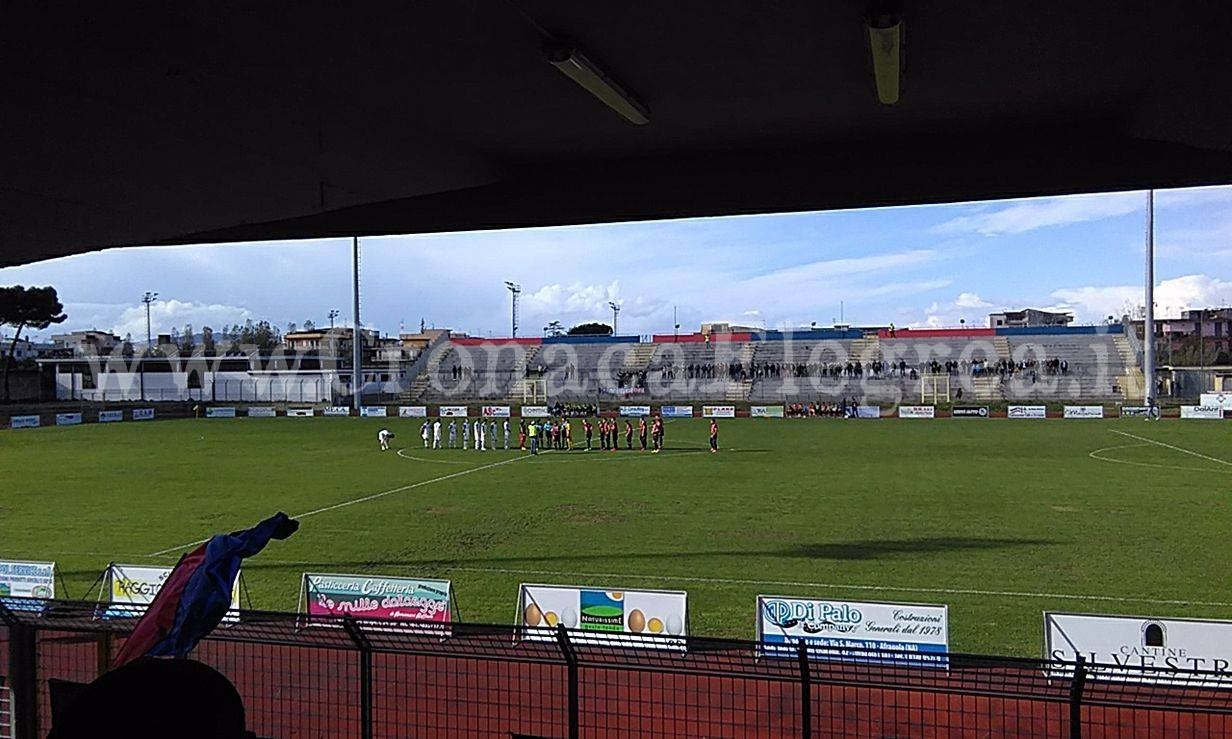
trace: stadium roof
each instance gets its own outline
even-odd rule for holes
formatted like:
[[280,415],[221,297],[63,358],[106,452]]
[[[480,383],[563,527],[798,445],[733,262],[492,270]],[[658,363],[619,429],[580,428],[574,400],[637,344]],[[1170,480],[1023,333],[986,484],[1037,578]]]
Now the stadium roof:
[[[891,107],[877,101],[862,1],[607,3],[554,0],[419,0],[371,6],[319,2],[102,4],[9,3],[0,34],[0,266],[113,246],[442,231],[947,201],[1232,182],[1232,55],[1227,53],[1232,3],[904,1],[900,14],[905,34],[901,100]],[[568,39],[649,108],[649,124],[633,126],[547,62],[544,35]]]

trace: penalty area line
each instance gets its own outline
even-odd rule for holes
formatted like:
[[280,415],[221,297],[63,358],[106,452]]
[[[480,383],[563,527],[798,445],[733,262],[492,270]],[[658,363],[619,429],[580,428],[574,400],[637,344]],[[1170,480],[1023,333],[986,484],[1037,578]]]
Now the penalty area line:
[[1109,429],[1114,433],[1143,442],[1166,448],[1227,466],[1232,467],[1232,462],[1225,460],[1209,456],[1166,443],[1119,430],[1113,429]]
[[[347,507],[376,500],[384,497],[452,479],[526,459],[529,455],[510,458],[489,464],[471,468],[435,478],[397,487],[392,489],[293,515],[290,517],[298,520]],[[197,546],[210,540],[207,538],[161,550],[145,556],[154,557],[165,556],[187,548]]]
[[441,569],[466,572],[581,578],[620,578],[701,583],[718,585],[806,587],[823,589],[952,595],[966,595],[1127,603],[1135,603],[1155,605],[1191,605],[1217,607],[1232,607],[1232,602],[1160,599],[1133,597],[1066,594],[1019,591],[1003,591],[961,588],[913,587],[840,583],[738,579],[628,573],[580,572],[458,566],[446,566]]

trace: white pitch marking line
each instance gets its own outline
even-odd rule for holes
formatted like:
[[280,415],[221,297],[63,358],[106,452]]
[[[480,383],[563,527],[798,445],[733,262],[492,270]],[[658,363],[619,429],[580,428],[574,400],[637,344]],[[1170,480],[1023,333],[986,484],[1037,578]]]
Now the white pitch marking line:
[[[467,475],[476,472],[508,464],[528,458],[528,456],[519,456],[476,467],[435,478],[406,485],[358,498],[290,516],[295,519],[301,519],[358,504],[367,502],[398,493]],[[155,557],[169,554],[207,542],[208,538],[154,552],[147,556]]]
[[1048,599],[1081,600],[1160,605],[1192,605],[1218,607],[1232,607],[1232,602],[1218,602],[1187,600],[1175,600],[1112,596],[1085,595],[951,588],[908,587],[835,583],[714,578],[626,573],[576,572],[454,566],[444,566],[445,570],[488,573],[580,578],[584,577],[605,578],[635,578],[649,580],[690,582],[725,585],[745,585],[823,588],[827,589],[939,594],[952,595],[972,595]]
[[1167,448],[1210,461],[1222,464],[1226,466],[1232,467],[1232,462],[1209,456],[1190,450],[1159,441],[1118,430],[1111,429],[1112,432],[1129,438]]
[[1098,449],[1088,453],[1090,458],[1100,461],[1151,468],[1162,469],[1170,471],[1191,471],[1222,474],[1232,474],[1232,470],[1226,471],[1208,468],[1200,468],[1133,461],[1102,456],[1102,453],[1117,450],[1144,447],[1148,444],[1130,444],[1126,445],[1119,445]]
[[470,464],[466,461],[448,460],[433,459],[404,454],[407,449],[400,449],[396,451],[396,455],[404,459],[432,463],[438,463],[459,465]]

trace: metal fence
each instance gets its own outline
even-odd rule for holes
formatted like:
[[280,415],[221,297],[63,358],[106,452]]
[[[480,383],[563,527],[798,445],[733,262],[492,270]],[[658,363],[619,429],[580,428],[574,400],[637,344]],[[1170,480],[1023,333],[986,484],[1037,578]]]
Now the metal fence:
[[[1232,736],[1232,690],[1210,687],[1228,676],[1197,672],[1154,673],[1129,671],[1116,681],[1101,681],[1082,664],[951,654],[945,667],[922,667],[907,653],[791,649],[786,655],[768,655],[752,642],[691,637],[685,640],[643,638],[635,645],[585,632],[458,624],[437,631],[390,622],[322,619],[282,613],[245,612],[240,622],[223,626],[198,646],[192,657],[219,670],[235,684],[246,706],[249,728],[259,736],[401,737],[406,736],[596,737],[613,736],[719,737],[846,736]],[[0,607],[0,684],[11,689],[17,737],[43,736],[51,725],[49,680],[88,682],[103,672],[133,626],[132,619],[101,619],[96,604],[51,602],[36,611]]]

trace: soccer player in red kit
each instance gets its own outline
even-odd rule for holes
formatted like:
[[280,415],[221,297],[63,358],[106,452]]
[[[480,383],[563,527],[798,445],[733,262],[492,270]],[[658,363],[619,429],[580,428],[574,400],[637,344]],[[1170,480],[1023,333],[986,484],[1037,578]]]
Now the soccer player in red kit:
[[718,449],[718,427],[717,420],[712,418],[710,426],[710,435],[709,433],[710,449],[711,453],[717,453]]
[[641,417],[639,420],[638,431],[641,451],[646,451],[647,447],[647,426],[645,417]]

